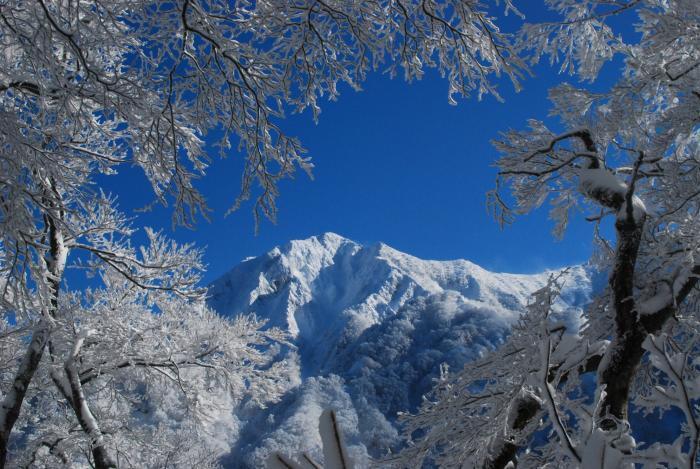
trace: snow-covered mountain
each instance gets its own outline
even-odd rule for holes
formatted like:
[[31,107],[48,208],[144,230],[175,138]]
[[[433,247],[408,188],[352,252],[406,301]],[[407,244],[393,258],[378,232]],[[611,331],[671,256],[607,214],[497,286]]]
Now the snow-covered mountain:
[[[324,407],[336,408],[347,440],[358,457],[366,452],[377,457],[399,442],[394,420],[398,411],[416,409],[422,395],[428,392],[442,362],[456,370],[501,342],[527,302],[530,294],[544,285],[551,272],[523,275],[490,272],[466,260],[446,261],[426,261],[400,252],[384,244],[365,246],[331,233],[279,246],[259,257],[246,260],[211,285],[211,306],[222,314],[254,313],[288,332],[296,349],[286,351],[286,358],[295,362],[290,388],[282,401],[264,411],[241,417],[241,429],[232,455],[227,462],[230,467],[260,467],[270,449],[280,449],[288,453],[308,450],[316,454],[320,441],[317,432],[318,415]],[[557,306],[563,321],[575,326],[594,288],[592,277],[586,268],[579,266],[568,269],[564,291]]]

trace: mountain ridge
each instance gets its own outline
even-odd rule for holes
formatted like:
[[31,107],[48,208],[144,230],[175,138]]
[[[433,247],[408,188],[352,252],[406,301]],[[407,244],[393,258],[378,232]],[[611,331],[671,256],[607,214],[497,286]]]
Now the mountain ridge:
[[[241,415],[241,437],[235,449],[235,462],[229,462],[229,467],[254,467],[263,463],[266,453],[278,448],[317,451],[320,442],[308,436],[318,432],[312,416],[331,405],[352,429],[346,432],[357,455],[380,455],[398,444],[396,412],[415,409],[422,395],[429,391],[442,362],[457,369],[500,344],[527,303],[530,294],[543,286],[554,271],[532,274],[493,273],[467,260],[435,261],[423,260],[380,243],[364,246],[334,233],[326,233],[303,240],[293,240],[260,256],[246,260],[211,284],[209,304],[223,315],[253,313],[289,333],[291,343],[297,348],[288,350],[283,358],[298,364],[298,376],[291,377],[287,396],[255,419]],[[583,309],[590,299],[595,276],[584,266],[572,266],[566,273],[566,284],[554,311],[572,330],[578,326]]]

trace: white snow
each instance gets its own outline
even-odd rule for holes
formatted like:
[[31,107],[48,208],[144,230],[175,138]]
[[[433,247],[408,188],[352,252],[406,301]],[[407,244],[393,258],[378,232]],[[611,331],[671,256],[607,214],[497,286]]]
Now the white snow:
[[663,283],[658,286],[656,293],[648,299],[639,302],[636,306],[637,312],[641,315],[655,314],[665,307],[673,304],[673,296],[670,287]]
[[[620,196],[624,198],[628,191],[628,185],[609,170],[605,168],[583,168],[578,171],[580,188],[581,192],[588,194],[612,194]],[[638,219],[647,212],[645,204],[637,195],[632,196],[633,214],[634,218]],[[626,202],[621,205],[618,212],[619,216],[626,216],[627,209]]]
[[[286,399],[243,429],[234,467],[252,467],[264,463],[268,454],[254,448],[301,447],[307,443],[320,451],[318,439],[305,439],[303,435],[318,435],[317,418],[320,408],[335,408],[341,421],[355,420],[357,428],[341,430],[355,436],[354,448],[364,447],[370,453],[378,454],[397,442],[395,418],[398,411],[415,409],[422,395],[430,389],[442,363],[447,363],[455,370],[501,343],[534,291],[544,286],[551,272],[529,275],[490,272],[467,260],[439,261],[423,260],[396,250],[384,244],[364,246],[335,234],[329,233],[304,240],[293,241],[239,265],[211,285],[209,302],[220,314],[253,313],[290,333],[300,359],[299,381],[333,376],[332,385],[304,385],[290,390]],[[589,301],[592,287],[589,271],[580,266],[570,268],[562,295],[555,307],[556,317],[572,331],[577,330],[582,306]]]
[[616,176],[609,170],[604,168],[603,168],[581,168],[579,171],[579,180],[582,188],[585,188],[587,192],[592,189],[597,189],[620,194],[624,196],[628,189],[627,184]]

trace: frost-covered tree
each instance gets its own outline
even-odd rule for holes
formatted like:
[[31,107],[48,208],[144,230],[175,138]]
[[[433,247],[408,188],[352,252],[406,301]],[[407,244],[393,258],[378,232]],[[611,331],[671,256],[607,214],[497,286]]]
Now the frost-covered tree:
[[102,448],[103,462],[120,467],[215,467],[221,454],[226,453],[237,428],[234,411],[242,402],[262,404],[279,394],[286,364],[283,360],[272,364],[269,341],[282,341],[285,337],[275,330],[260,331],[262,323],[249,315],[225,320],[209,310],[200,302],[195,304],[170,293],[144,291],[115,273],[105,272],[105,287],[62,296],[58,306],[57,319],[51,337],[50,360],[42,363],[29,389],[26,407],[18,424],[24,442],[12,463],[21,467],[52,467],[68,462],[87,465],[93,459],[98,466],[96,448]]
[[[466,456],[477,458],[473,464],[500,468],[514,460],[518,448],[528,448],[521,461],[535,466],[571,464],[584,467],[616,467],[636,463],[652,467],[696,467],[698,446],[697,327],[697,283],[700,272],[700,216],[700,163],[699,156],[700,132],[700,3],[694,0],[575,1],[553,0],[546,2],[561,16],[556,22],[524,25],[519,39],[522,50],[532,52],[534,61],[545,55],[584,78],[594,80],[605,62],[619,56],[624,64],[620,79],[606,92],[593,92],[566,84],[551,89],[552,112],[561,128],[553,131],[541,121],[531,120],[527,131],[507,131],[494,143],[500,153],[497,189],[490,194],[491,205],[502,224],[549,202],[555,224],[555,235],[563,236],[571,211],[583,211],[595,225],[596,265],[610,273],[607,288],[588,310],[586,326],[578,331],[563,331],[541,319],[527,329],[515,328],[509,347],[496,352],[478,372],[470,368],[443,381],[416,416],[409,418],[407,427],[416,439],[405,454],[436,458],[447,466],[461,464]],[[672,407],[680,410],[686,420],[675,429],[679,437],[671,444],[636,444],[629,421],[629,412],[651,413]],[[636,33],[617,34],[608,21],[616,16],[636,24]],[[540,417],[548,429],[548,443],[540,445],[530,437]],[[586,372],[597,388],[593,396],[583,393]],[[490,443],[479,448],[474,439]],[[501,192],[509,187],[512,198]],[[500,399],[502,409],[493,410]],[[528,353],[524,362],[518,353]]]
[[92,464],[98,467],[159,467],[190,467],[213,463],[229,447],[224,436],[234,434],[233,408],[244,399],[262,404],[278,395],[286,362],[270,363],[276,351],[269,345],[284,338],[276,330],[260,331],[262,324],[253,318],[222,319],[205,308],[197,284],[201,268],[199,252],[190,246],[178,246],[157,233],[147,231],[149,242],[138,251],[129,244],[128,228],[114,219],[103,220],[99,207],[93,207],[96,219],[104,222],[101,228],[78,232],[71,216],[65,217],[63,228],[82,237],[67,237],[64,249],[86,249],[94,254],[80,265],[99,277],[99,288],[74,293],[63,287],[44,307],[41,277],[33,271],[6,291],[26,295],[25,301],[6,304],[2,335],[3,423],[16,430],[12,441],[8,432],[6,442],[12,466],[53,465],[70,462]]
[[[209,210],[194,180],[206,173],[209,145],[225,155],[238,147],[246,162],[235,207],[255,194],[254,211],[274,219],[278,181],[298,169],[312,169],[299,141],[283,132],[279,120],[287,111],[310,109],[317,118],[320,97],[336,98],[341,82],[358,89],[368,70],[384,67],[392,74],[402,71],[408,81],[420,77],[426,67],[437,67],[449,82],[449,95],[497,93],[490,77],[505,74],[516,84],[525,66],[511,47],[510,37],[498,30],[487,4],[474,0],[376,0],[364,2],[288,0],[242,1],[40,0],[4,2],[0,7],[0,277],[3,334],[0,349],[3,354],[0,414],[0,466],[6,461],[9,443],[16,425],[29,394],[46,403],[36,392],[38,378],[56,385],[49,393],[74,412],[66,421],[76,422],[85,435],[83,443],[42,437],[32,442],[41,453],[72,454],[81,443],[98,468],[115,465],[116,442],[106,442],[100,421],[101,397],[90,389],[97,381],[82,382],[83,362],[99,365],[102,347],[90,345],[105,331],[93,334],[86,325],[102,305],[92,302],[93,293],[85,293],[70,308],[64,278],[65,269],[79,264],[111,280],[100,287],[113,288],[115,275],[136,289],[128,295],[173,295],[196,312],[203,293],[198,287],[199,253],[190,247],[178,247],[152,232],[144,249],[137,249],[127,218],[116,209],[114,199],[102,193],[98,182],[129,164],[141,168],[155,194],[155,202],[173,205],[173,223],[189,225]],[[130,364],[118,373],[146,373],[131,357],[148,357],[146,348],[132,349],[138,330],[113,353]],[[44,435],[44,427],[35,420],[28,424],[32,435]],[[100,324],[108,332],[117,327],[120,311],[113,312],[114,325]],[[250,323],[249,345],[259,339],[255,325]],[[176,364],[158,371],[170,376],[182,367]],[[161,306],[149,300],[138,308],[159,310]],[[509,0],[503,0],[501,9],[516,12]]]
[[[545,287],[534,293],[530,304],[515,325],[507,341],[498,349],[471,363],[461,372],[451,377],[446,366],[442,368],[438,384],[424,401],[417,415],[402,415],[401,419],[406,419],[407,433],[420,432],[421,437],[391,462],[400,467],[411,461],[419,465],[426,460],[441,467],[461,466],[468,467],[504,467],[513,457],[517,448],[537,426],[537,418],[546,404],[556,409],[548,371],[553,363],[561,362],[571,350],[569,337],[564,335],[565,327],[551,319],[550,315],[561,286],[561,279],[552,279]],[[434,446],[441,449],[434,454],[429,451]]]

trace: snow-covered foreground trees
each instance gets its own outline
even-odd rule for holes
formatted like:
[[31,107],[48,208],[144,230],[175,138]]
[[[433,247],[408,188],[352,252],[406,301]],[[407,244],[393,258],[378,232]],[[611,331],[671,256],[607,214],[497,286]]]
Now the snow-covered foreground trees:
[[[180,246],[149,230],[147,243],[139,249],[132,247],[129,227],[109,199],[96,195],[93,204],[87,204],[88,188],[80,187],[81,191],[56,190],[53,200],[61,200],[61,207],[41,214],[36,226],[3,252],[2,266],[4,271],[2,341],[2,411],[0,415],[3,464],[9,456],[11,466],[71,463],[92,464],[97,467],[156,467],[164,462],[183,467],[212,463],[228,446],[215,436],[217,425],[233,425],[231,409],[247,397],[263,401],[274,398],[285,362],[269,367],[274,351],[268,345],[283,338],[274,331],[261,332],[258,320],[243,317],[232,321],[217,317],[203,306],[203,292],[197,285],[201,271],[200,252],[190,246]],[[93,254],[73,262],[97,276],[96,288],[72,293],[61,280],[70,251],[83,250]],[[24,212],[7,213],[8,228],[19,221],[12,218]],[[197,442],[195,448],[177,443],[184,438]]]
[[[255,370],[266,359],[258,347],[272,336],[260,334],[256,321],[223,322],[201,309],[202,292],[198,287],[200,256],[194,248],[177,246],[151,232],[141,249],[125,216],[116,209],[115,199],[100,190],[99,182],[129,164],[141,168],[160,203],[173,205],[173,223],[191,225],[208,207],[193,181],[206,172],[209,145],[224,155],[234,146],[245,152],[245,166],[235,207],[255,194],[254,212],[274,218],[278,181],[300,168],[312,168],[298,140],[286,135],[276,121],[288,110],[311,108],[317,116],[319,97],[336,98],[341,81],[357,88],[368,70],[385,63],[393,74],[401,69],[408,80],[420,77],[425,67],[438,67],[450,84],[450,95],[496,93],[489,77],[505,73],[515,84],[524,67],[480,1],[239,1],[40,1],[5,1],[0,8],[0,299],[2,307],[0,437],[0,466],[5,464],[11,444],[18,448],[17,454],[70,460],[79,456],[100,468],[131,463],[129,458],[148,457],[139,445],[160,445],[153,458],[172,449],[183,450],[190,463],[194,457],[174,439],[163,442],[169,433],[148,425],[138,402],[162,402],[169,413],[181,402],[191,409],[198,390],[224,386],[236,391],[266,382],[257,398],[264,400],[275,395],[274,369]],[[68,293],[64,271],[74,265],[97,273],[96,291]],[[174,390],[181,391],[173,400],[155,399]],[[22,422],[22,436],[16,435],[17,422]]]
[[[515,343],[537,340],[538,370],[509,381],[509,374],[489,375],[510,386],[508,411],[487,436],[482,428],[455,426],[453,413],[432,413],[419,428],[438,426],[451,443],[488,436],[490,451],[474,454],[498,465],[510,459],[544,412],[558,444],[532,450],[529,457],[585,463],[605,451],[620,460],[694,464],[698,433],[695,418],[695,288],[698,274],[699,142],[700,6],[696,0],[548,0],[562,16],[562,21],[524,26],[517,47],[495,25],[484,4],[475,0],[267,1],[5,1],[0,8],[0,274],[2,310],[0,437],[0,465],[5,463],[11,438],[34,458],[85,459],[99,468],[131,463],[129,458],[158,456],[192,465],[199,456],[176,442],[207,422],[200,394],[216,388],[229,388],[231,400],[206,404],[225,408],[256,387],[261,401],[275,396],[277,370],[268,368],[262,343],[279,336],[261,333],[253,320],[221,321],[201,307],[199,252],[173,244],[154,232],[140,250],[127,220],[97,183],[129,163],[142,168],[159,202],[172,205],[174,222],[190,226],[208,207],[193,181],[207,171],[208,146],[245,151],[245,166],[235,207],[255,194],[254,210],[274,219],[278,181],[300,168],[311,170],[300,143],[283,132],[278,120],[290,108],[319,112],[319,98],[337,96],[339,82],[358,87],[369,69],[383,65],[409,79],[420,77],[425,67],[437,67],[449,81],[450,94],[495,93],[490,76],[505,73],[515,84],[526,67],[517,54],[564,56],[563,66],[594,79],[605,61],[620,54],[626,62],[623,76],[608,93],[594,93],[565,85],[552,90],[553,110],[565,128],[559,133],[534,120],[527,132],[508,131],[499,142],[499,188],[512,187],[516,208],[498,190],[492,194],[493,207],[504,223],[550,199],[560,235],[573,208],[592,210],[590,218],[600,225],[598,263],[611,271],[608,291],[590,310],[587,327],[577,332],[549,326],[541,301],[533,328],[516,329]],[[675,447],[635,448],[627,421],[630,397],[639,409],[676,406],[687,419]],[[66,268],[80,264],[100,278],[92,291],[69,293],[64,280]],[[637,14],[640,34],[627,42],[605,23],[609,18]],[[597,389],[593,403],[575,395],[581,373],[597,369]],[[475,394],[491,385],[479,378],[456,394],[467,410]],[[616,240],[610,242],[603,236],[607,219],[613,221]],[[560,361],[562,346],[579,361]],[[182,424],[156,431],[163,419]],[[429,432],[415,443],[433,447]],[[468,456],[452,452],[446,462]],[[133,459],[136,466],[154,461]],[[501,7],[515,12],[509,0]]]
[[[536,56],[549,55],[586,78],[595,79],[603,63],[618,54],[625,60],[622,76],[609,91],[596,93],[563,84],[551,90],[552,113],[564,128],[558,133],[535,119],[526,131],[506,131],[495,144],[500,153],[498,188],[489,197],[499,220],[505,224],[549,201],[556,235],[563,235],[571,211],[584,210],[596,225],[596,265],[610,272],[608,287],[588,312],[586,327],[569,332],[547,320],[547,298],[556,293],[556,286],[536,295],[532,306],[506,347],[468,369],[442,381],[417,415],[407,419],[408,433],[416,438],[405,457],[434,458],[449,467],[470,459],[475,466],[502,467],[515,458],[518,448],[529,448],[521,459],[535,466],[571,464],[584,467],[618,467],[636,462],[651,467],[696,467],[698,446],[698,339],[697,281],[700,274],[700,158],[700,3],[694,0],[632,0],[628,2],[553,0],[548,3],[562,16],[559,22],[524,26],[520,42]],[[673,425],[673,442],[635,442],[628,413],[658,413],[671,408],[681,411],[684,420]],[[626,42],[605,22],[619,15],[637,21],[637,34],[625,33],[633,39]],[[586,382],[595,384],[594,396],[584,393]],[[510,187],[515,208],[500,190]],[[532,433],[545,427],[545,444]],[[606,232],[613,232],[614,240],[606,240]]]
[[[262,323],[250,316],[241,316],[233,320],[223,319],[201,304],[183,300],[169,293],[143,291],[118,275],[105,273],[105,287],[77,294],[66,294],[61,297],[51,335],[50,359],[42,362],[28,391],[27,402],[18,427],[24,440],[12,463],[21,467],[55,467],[65,463],[114,465],[118,467],[215,467],[221,455],[229,450],[230,440],[237,430],[234,411],[245,400],[247,405],[262,404],[278,396],[286,362],[271,363],[270,341],[280,341],[285,337],[274,330],[260,331]],[[99,462],[94,448],[102,448],[103,460]]]

